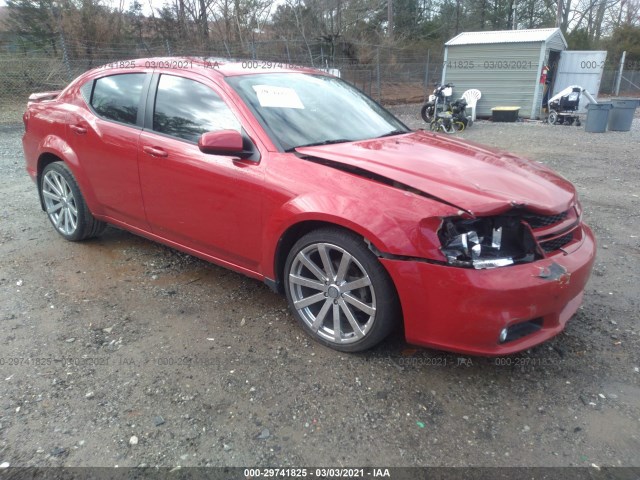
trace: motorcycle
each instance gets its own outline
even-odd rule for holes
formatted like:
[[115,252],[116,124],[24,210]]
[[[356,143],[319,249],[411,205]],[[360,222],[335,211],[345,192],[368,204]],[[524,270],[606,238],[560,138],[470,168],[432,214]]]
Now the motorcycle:
[[433,93],[429,97],[427,102],[421,107],[421,116],[426,123],[431,123],[436,117],[438,112],[449,111],[448,100],[452,94],[454,85],[450,83],[442,85],[437,83]]

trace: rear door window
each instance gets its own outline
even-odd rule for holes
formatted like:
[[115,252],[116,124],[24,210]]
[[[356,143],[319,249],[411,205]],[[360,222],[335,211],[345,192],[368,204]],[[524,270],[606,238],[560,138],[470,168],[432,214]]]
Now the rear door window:
[[91,106],[97,114],[106,119],[132,125],[137,125],[138,110],[146,74],[144,73],[132,73],[130,74],[123,74],[104,77],[96,80],[91,100]]

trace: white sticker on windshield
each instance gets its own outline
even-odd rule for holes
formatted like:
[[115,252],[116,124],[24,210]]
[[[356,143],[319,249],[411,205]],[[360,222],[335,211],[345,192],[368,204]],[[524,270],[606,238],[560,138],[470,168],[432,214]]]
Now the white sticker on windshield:
[[295,90],[291,88],[265,85],[254,85],[253,88],[257,95],[260,105],[263,107],[289,108],[296,109],[304,109],[304,106]]

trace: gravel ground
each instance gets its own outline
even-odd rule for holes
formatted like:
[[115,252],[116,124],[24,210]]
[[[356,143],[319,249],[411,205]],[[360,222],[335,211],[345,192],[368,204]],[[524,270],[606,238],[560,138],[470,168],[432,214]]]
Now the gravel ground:
[[[637,117],[630,133],[587,134],[583,128],[527,123],[503,124],[480,122],[461,134],[464,138],[507,149],[550,165],[577,184],[588,220],[599,240],[598,259],[581,308],[565,332],[545,344],[517,356],[495,359],[466,357],[409,346],[397,335],[364,354],[341,354],[318,345],[305,336],[287,311],[285,300],[260,283],[110,227],[100,239],[80,244],[67,243],[54,232],[38,204],[35,188],[24,171],[18,123],[0,125],[0,259],[0,462],[16,466],[202,466],[207,465],[380,466],[640,466],[640,355],[638,289],[640,257],[638,146],[640,142],[640,123]],[[392,109],[412,127],[423,127],[416,104]]]

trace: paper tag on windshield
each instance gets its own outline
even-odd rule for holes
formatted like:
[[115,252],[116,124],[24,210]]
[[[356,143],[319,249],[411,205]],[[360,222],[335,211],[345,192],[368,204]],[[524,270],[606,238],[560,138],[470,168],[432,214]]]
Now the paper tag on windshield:
[[257,95],[260,105],[263,107],[289,108],[296,109],[304,109],[304,106],[295,90],[291,88],[265,85],[254,85],[253,88]]

